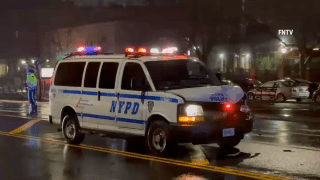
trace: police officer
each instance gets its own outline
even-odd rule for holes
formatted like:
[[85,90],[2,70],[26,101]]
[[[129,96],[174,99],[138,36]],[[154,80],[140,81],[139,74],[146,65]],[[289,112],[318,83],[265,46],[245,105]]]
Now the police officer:
[[29,113],[31,116],[36,115],[37,115],[37,105],[35,97],[35,95],[37,91],[37,79],[35,75],[33,70],[29,70],[28,72],[27,79],[28,95],[28,98],[31,105],[31,111],[29,108]]

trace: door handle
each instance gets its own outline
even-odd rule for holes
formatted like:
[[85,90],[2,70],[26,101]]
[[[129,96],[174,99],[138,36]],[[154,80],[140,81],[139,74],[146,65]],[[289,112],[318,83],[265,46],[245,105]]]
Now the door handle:
[[101,92],[99,90],[98,93],[98,101],[100,101]]

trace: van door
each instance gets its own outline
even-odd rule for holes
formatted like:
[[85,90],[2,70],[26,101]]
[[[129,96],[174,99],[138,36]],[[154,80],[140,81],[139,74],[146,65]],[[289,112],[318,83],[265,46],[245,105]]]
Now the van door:
[[145,97],[147,91],[151,91],[150,86],[145,74],[146,71],[144,71],[140,62],[132,61],[126,61],[123,70],[121,74],[121,84],[118,90],[119,95],[117,108],[116,111],[116,119],[118,127],[122,128],[143,129],[146,122],[146,112],[147,104],[144,97]]
[[75,110],[78,116],[78,119],[81,127],[82,123],[82,109],[79,105],[79,101],[82,97],[82,84],[83,74],[86,63],[85,61],[78,62],[70,60],[62,62],[61,61],[58,65],[53,78],[53,84],[51,88],[50,101],[50,105],[53,121],[55,123],[60,124],[60,119],[62,119],[61,115],[62,107],[69,106]]
[[98,129],[105,130],[112,130],[117,129],[116,118],[115,120],[116,114],[115,112],[118,101],[117,103],[117,97],[116,88],[119,71],[121,65],[121,61],[117,60],[108,60],[104,62],[103,63],[99,74],[98,93],[98,99],[96,109],[99,113],[100,117],[99,117],[97,122],[98,124]]
[[89,61],[86,67],[83,86],[81,105],[83,108],[83,118],[82,125],[84,128],[97,129],[97,126],[100,116],[99,116],[101,112],[99,110],[98,105],[99,107],[98,100],[98,92],[97,85],[98,73],[100,68],[101,62],[99,62]]

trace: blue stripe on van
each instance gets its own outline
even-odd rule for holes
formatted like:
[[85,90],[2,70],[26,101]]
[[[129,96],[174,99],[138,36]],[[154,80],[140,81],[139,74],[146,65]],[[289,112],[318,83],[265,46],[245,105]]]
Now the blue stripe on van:
[[98,92],[90,91],[82,91],[82,94],[87,95],[92,95],[97,96],[98,94]]
[[[147,121],[135,119],[124,118],[118,117],[117,118],[109,116],[105,116],[94,114],[83,113],[83,117],[95,118],[96,119],[112,120],[116,120],[120,122],[134,123],[137,124],[145,124],[146,122]],[[81,113],[77,113],[77,116],[81,116]]]
[[139,124],[144,124],[147,122],[143,120],[132,119],[124,118],[117,117],[116,120],[121,122],[125,122]]
[[116,97],[117,96],[116,93],[105,93],[101,92],[100,94],[101,96],[112,97]]
[[94,118],[99,119],[111,120],[115,120],[115,117],[108,116],[104,116],[95,114],[90,114],[84,113],[83,116],[84,117]]
[[178,103],[178,99],[176,98],[168,98],[157,96],[146,96],[142,95],[126,94],[122,94],[118,95],[122,98],[126,98],[139,99],[149,100],[162,101],[166,101],[176,103]]
[[[119,97],[123,98],[138,99],[148,100],[161,101],[165,101],[174,103],[178,103],[178,99],[176,98],[169,98],[158,96],[148,96],[132,94],[119,94]],[[96,96],[98,95],[98,92],[90,91],[84,91],[68,90],[62,90],[62,93],[73,94],[93,95]],[[116,93],[103,93],[102,91],[101,96],[111,97],[115,97],[117,96]]]
[[55,89],[51,89],[52,94],[53,93],[57,92],[57,90]]
[[68,94],[81,94],[81,91],[73,90],[64,90],[61,92]]

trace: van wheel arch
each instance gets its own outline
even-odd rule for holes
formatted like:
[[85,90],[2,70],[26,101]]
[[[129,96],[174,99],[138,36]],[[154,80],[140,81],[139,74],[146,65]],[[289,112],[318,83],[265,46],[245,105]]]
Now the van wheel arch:
[[71,115],[76,115],[77,117],[77,115],[73,108],[69,106],[65,106],[62,110],[61,112],[60,123],[62,126],[62,122],[65,116],[68,115],[73,116]]
[[158,120],[166,122],[168,125],[169,123],[169,121],[164,117],[160,115],[156,114],[155,115],[151,115],[148,119],[146,123],[145,130],[145,136],[147,136],[148,130],[151,125],[154,121],[160,121]]

